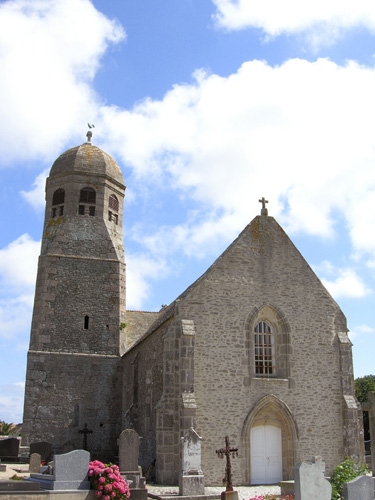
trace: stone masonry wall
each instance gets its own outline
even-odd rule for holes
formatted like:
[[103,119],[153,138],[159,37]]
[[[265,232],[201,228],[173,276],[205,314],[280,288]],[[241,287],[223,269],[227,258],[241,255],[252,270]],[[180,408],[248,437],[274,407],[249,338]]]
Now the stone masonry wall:
[[86,424],[93,433],[88,436],[88,448],[94,458],[114,461],[117,454],[117,439],[120,432],[121,412],[121,380],[122,371],[120,358],[116,356],[90,355],[67,353],[54,353],[29,351],[28,355],[25,408],[23,424],[23,444],[27,445],[38,440],[52,442],[54,453],[63,453],[82,448],[82,435],[78,432]]
[[122,430],[133,427],[142,438],[140,448],[139,461],[144,474],[148,471],[156,459],[156,408],[160,400],[163,389],[163,336],[166,331],[167,325],[163,324],[154,333],[137,344],[127,353],[122,357],[123,369],[123,397],[122,420]]
[[[338,341],[334,323],[339,308],[284,232],[272,217],[257,217],[208,271],[179,298],[180,318],[194,319],[195,329],[194,389],[197,407],[196,414],[196,431],[203,437],[202,450],[202,467],[208,484],[220,484],[223,474],[222,465],[214,451],[222,445],[224,435],[228,434],[232,443],[239,446],[240,459],[233,464],[233,479],[235,484],[248,483],[251,473],[250,458],[243,455],[248,448],[249,428],[245,433],[245,422],[260,399],[272,394],[290,413],[295,432],[294,457],[297,462],[311,459],[312,455],[321,455],[326,462],[328,474],[345,456],[343,410],[344,398]],[[254,309],[259,311],[258,317],[271,321],[277,334],[283,332],[277,317],[289,325],[288,339],[282,338],[276,341],[284,343],[281,376],[276,365],[276,377],[262,378],[254,376],[253,354],[249,337],[253,336],[254,326],[248,318],[254,317]],[[291,478],[292,472],[289,464],[287,470],[287,479]],[[270,318],[270,310],[279,312]],[[178,408],[172,418],[178,419]]]

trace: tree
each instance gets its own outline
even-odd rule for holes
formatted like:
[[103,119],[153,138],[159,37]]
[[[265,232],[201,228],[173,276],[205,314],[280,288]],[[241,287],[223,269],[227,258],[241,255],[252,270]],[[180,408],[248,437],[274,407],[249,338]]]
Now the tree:
[[12,423],[7,423],[4,421],[0,421],[0,435],[9,435],[10,432],[14,426],[14,424]]
[[[368,399],[368,393],[375,390],[375,375],[369,375],[357,378],[354,382],[355,390],[355,394],[359,402],[362,403],[366,402]],[[368,412],[364,410],[363,414],[364,436],[365,441],[370,440],[369,425],[369,421]]]

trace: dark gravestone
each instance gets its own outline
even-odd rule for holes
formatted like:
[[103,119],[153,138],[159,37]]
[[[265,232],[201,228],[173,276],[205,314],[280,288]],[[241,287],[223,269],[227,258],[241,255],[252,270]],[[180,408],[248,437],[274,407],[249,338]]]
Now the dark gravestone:
[[40,441],[42,442],[35,442],[30,444],[30,456],[35,453],[39,454],[41,457],[41,462],[47,462],[51,461],[52,457],[51,458],[52,452],[52,443],[44,441]]
[[19,439],[15,438],[8,438],[0,441],[0,459],[4,461],[13,462],[17,462],[19,458],[18,459],[19,451]]

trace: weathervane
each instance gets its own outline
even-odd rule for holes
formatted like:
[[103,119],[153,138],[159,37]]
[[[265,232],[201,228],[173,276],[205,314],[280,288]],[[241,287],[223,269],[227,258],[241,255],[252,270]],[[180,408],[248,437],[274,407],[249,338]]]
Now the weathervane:
[[96,127],[95,126],[94,124],[87,123],[88,126],[90,130],[88,131],[86,135],[87,139],[87,143],[90,144],[91,144],[91,139],[93,134],[91,130],[91,129]]

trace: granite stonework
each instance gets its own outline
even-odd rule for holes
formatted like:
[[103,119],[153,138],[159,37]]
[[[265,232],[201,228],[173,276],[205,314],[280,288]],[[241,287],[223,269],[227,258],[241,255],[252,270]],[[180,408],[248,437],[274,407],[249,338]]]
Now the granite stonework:
[[30,444],[30,457],[33,453],[37,453],[40,454],[42,462],[46,462],[51,461],[52,457],[52,443],[45,441],[40,441],[38,442],[34,442]]
[[90,489],[90,484],[88,478],[88,474],[90,458],[90,453],[84,450],[74,450],[74,451],[61,455],[55,455],[51,474],[34,473],[30,474],[30,480],[40,482],[41,488],[49,490],[86,490]]
[[201,443],[202,439],[193,428],[190,428],[181,439],[181,453],[182,471],[179,480],[179,496],[199,496],[205,494],[205,482],[203,473],[201,469]]
[[0,480],[0,496],[2,496],[4,492],[29,492],[40,491],[40,485],[38,482],[34,482],[23,480],[12,480]]
[[147,500],[147,495],[146,482],[144,477],[142,477],[142,470],[139,464],[139,449],[141,438],[135,430],[131,429],[125,429],[120,435],[118,439],[119,453],[119,462],[120,474],[128,483],[130,490],[131,497],[135,500]]
[[41,490],[37,491],[34,490],[30,491],[6,491],[0,492],[0,500],[13,500],[17,499],[28,500],[95,500],[94,490],[78,490],[74,491],[70,490],[62,491],[51,491]]
[[344,500],[374,500],[374,478],[369,476],[365,475],[358,477],[349,482],[344,484],[343,490],[344,496]]
[[320,500],[331,500],[332,487],[329,481],[324,477],[325,467],[324,461],[322,463],[321,457],[312,457],[312,464],[306,463],[300,463],[295,468],[295,500],[310,500],[317,498]]
[[[27,447],[34,441],[51,441],[56,455],[80,448],[82,440],[78,432],[86,422],[93,433],[90,437],[90,450],[103,461],[114,461],[117,454],[116,440],[123,429],[132,428],[142,437],[138,464],[146,471],[154,466],[155,481],[160,484],[178,485],[181,473],[180,440],[191,427],[196,427],[204,438],[201,456],[206,485],[221,485],[222,474],[210,444],[221,440],[224,429],[240,447],[241,455],[233,474],[233,485],[256,483],[251,435],[254,428],[262,426],[266,437],[269,423],[280,429],[282,441],[277,458],[281,468],[275,481],[292,479],[296,461],[308,461],[317,451],[324,456],[328,475],[347,455],[362,462],[364,453],[361,409],[355,397],[351,343],[344,314],[280,225],[263,207],[260,216],[255,217],[202,275],[167,306],[154,313],[126,310],[126,272],[122,228],[125,187],[120,167],[108,155],[92,144],[84,144],[67,150],[55,162],[46,183],[46,209],[37,279],[27,367],[22,442]],[[256,328],[265,322],[272,335],[271,370],[268,377],[256,355],[258,339]]]
[[[85,143],[62,154],[54,163],[46,182],[46,210],[38,269],[27,366],[22,441],[26,447],[34,441],[48,441],[53,443],[53,454],[62,454],[82,447],[82,437],[78,432],[86,422],[93,431],[89,441],[89,449],[104,462],[114,461],[117,454],[116,440],[121,431],[121,383],[113,383],[122,379],[121,353],[124,349],[125,299],[125,269],[122,227],[123,201],[125,190],[123,174],[114,160],[95,146]],[[115,201],[116,221],[109,217],[111,199]],[[92,194],[91,204],[87,197],[88,193]],[[89,213],[94,208],[94,216]]]
[[20,442],[18,438],[11,437],[4,439],[0,440],[0,459],[4,461],[15,462],[19,461],[19,450]]

